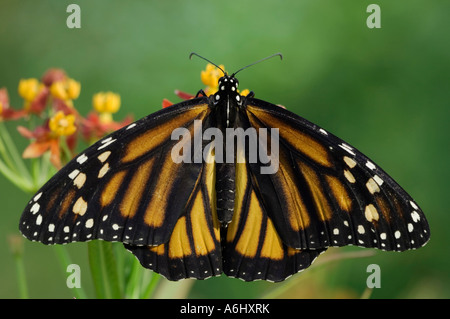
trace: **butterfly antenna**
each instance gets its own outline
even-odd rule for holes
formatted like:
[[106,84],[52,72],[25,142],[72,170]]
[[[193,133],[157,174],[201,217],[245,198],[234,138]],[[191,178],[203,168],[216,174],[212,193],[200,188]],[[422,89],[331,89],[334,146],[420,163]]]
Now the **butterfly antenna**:
[[274,54],[269,56],[255,62],[243,67],[237,71],[232,74],[232,77],[236,75],[239,72],[249,67],[259,63],[263,61],[267,60],[276,56],[279,56],[282,61],[282,59],[283,57],[281,53],[276,53]]
[[216,67],[222,71],[225,76],[226,73],[221,67],[214,63],[202,56],[201,56],[198,54],[194,52],[193,52],[189,55],[189,59],[192,59],[192,55],[193,57],[194,55],[208,62]]

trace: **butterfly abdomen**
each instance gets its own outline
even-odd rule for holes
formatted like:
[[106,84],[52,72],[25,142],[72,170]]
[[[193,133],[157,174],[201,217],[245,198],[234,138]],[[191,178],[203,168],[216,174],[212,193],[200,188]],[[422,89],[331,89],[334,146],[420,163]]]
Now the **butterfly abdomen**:
[[217,163],[216,178],[217,209],[217,213],[219,221],[223,224],[228,224],[231,220],[233,215],[234,209],[235,191],[235,168],[234,163]]

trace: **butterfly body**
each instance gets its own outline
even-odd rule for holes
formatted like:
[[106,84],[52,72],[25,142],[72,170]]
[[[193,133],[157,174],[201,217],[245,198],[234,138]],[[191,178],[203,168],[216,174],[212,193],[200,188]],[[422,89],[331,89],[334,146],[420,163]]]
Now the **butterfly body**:
[[[221,133],[226,132],[226,128],[234,128],[238,121],[237,117],[239,114],[239,102],[242,98],[239,94],[237,89],[238,85],[237,79],[232,76],[225,75],[219,79],[218,85],[219,89],[215,94],[211,95],[209,105],[211,105],[213,110],[212,118],[215,118],[216,126]],[[217,197],[216,201],[218,218],[221,223],[226,225],[230,222],[234,211],[235,187],[235,159],[233,156],[232,161],[228,162],[224,160],[216,163],[216,191]],[[222,146],[217,146],[222,148],[223,159],[227,159],[226,148],[228,135],[222,133],[223,140]]]
[[399,251],[418,248],[429,240],[429,226],[419,206],[393,179],[355,148],[314,124],[276,105],[254,98],[252,94],[242,97],[238,92],[238,80],[233,76],[224,75],[219,81],[218,91],[208,97],[202,96],[177,104],[148,116],[100,140],[71,161],[37,192],[24,210],[19,227],[25,237],[48,245],[97,239],[122,242],[139,260],[144,267],[152,269],[171,280],[190,278],[203,279],[223,273],[246,281],[259,280],[280,281],[310,266],[314,259],[329,247],[350,245]]

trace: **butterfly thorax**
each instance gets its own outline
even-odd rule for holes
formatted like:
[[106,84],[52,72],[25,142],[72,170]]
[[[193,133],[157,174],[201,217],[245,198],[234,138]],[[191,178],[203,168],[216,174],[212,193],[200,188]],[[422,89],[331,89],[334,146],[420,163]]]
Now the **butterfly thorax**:
[[[215,110],[216,127],[222,131],[224,139],[223,148],[224,159],[227,158],[227,152],[226,145],[232,141],[227,141],[226,129],[232,129],[239,126],[239,108],[242,103],[242,98],[237,90],[239,82],[234,76],[225,75],[218,80],[218,91],[212,97]],[[226,161],[222,163],[216,163],[216,183],[217,205],[217,211],[219,222],[226,224],[230,222],[234,211],[235,189],[235,160],[230,163]]]
[[237,109],[242,102],[242,98],[238,92],[237,89],[239,83],[237,79],[232,76],[225,75],[219,79],[218,84],[218,90],[213,96],[213,102],[216,109],[217,123],[219,129],[223,130],[226,128],[231,128],[235,127]]

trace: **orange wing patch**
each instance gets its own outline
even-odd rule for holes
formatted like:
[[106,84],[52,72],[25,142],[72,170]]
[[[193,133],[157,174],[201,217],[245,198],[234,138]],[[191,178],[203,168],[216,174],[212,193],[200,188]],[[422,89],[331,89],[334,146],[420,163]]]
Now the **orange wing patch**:
[[120,207],[121,215],[125,218],[132,218],[136,213],[141,202],[141,200],[145,187],[147,181],[148,181],[152,168],[154,162],[154,158],[145,162],[136,170],[126,190],[125,195],[121,202]]
[[200,105],[169,119],[161,126],[157,126],[149,130],[135,138],[128,144],[122,160],[125,163],[133,161],[142,156],[149,153],[160,145],[165,141],[169,140],[173,130],[177,128],[184,127],[188,123],[194,121],[194,119],[203,120],[209,113],[209,108],[205,103],[204,105]]
[[332,167],[333,165],[329,154],[326,148],[311,136],[292,127],[288,124],[271,115],[262,109],[249,105],[247,107],[247,113],[249,116],[250,121],[253,127],[259,128],[260,126],[258,120],[262,121],[266,127],[275,128],[279,128],[279,135],[295,149],[301,152],[320,165],[328,167]]
[[327,198],[322,187],[321,187],[319,178],[314,170],[306,164],[304,162],[298,161],[298,164],[311,192],[312,196],[319,219],[323,221],[326,221],[331,219],[333,215],[333,212],[330,206]]

